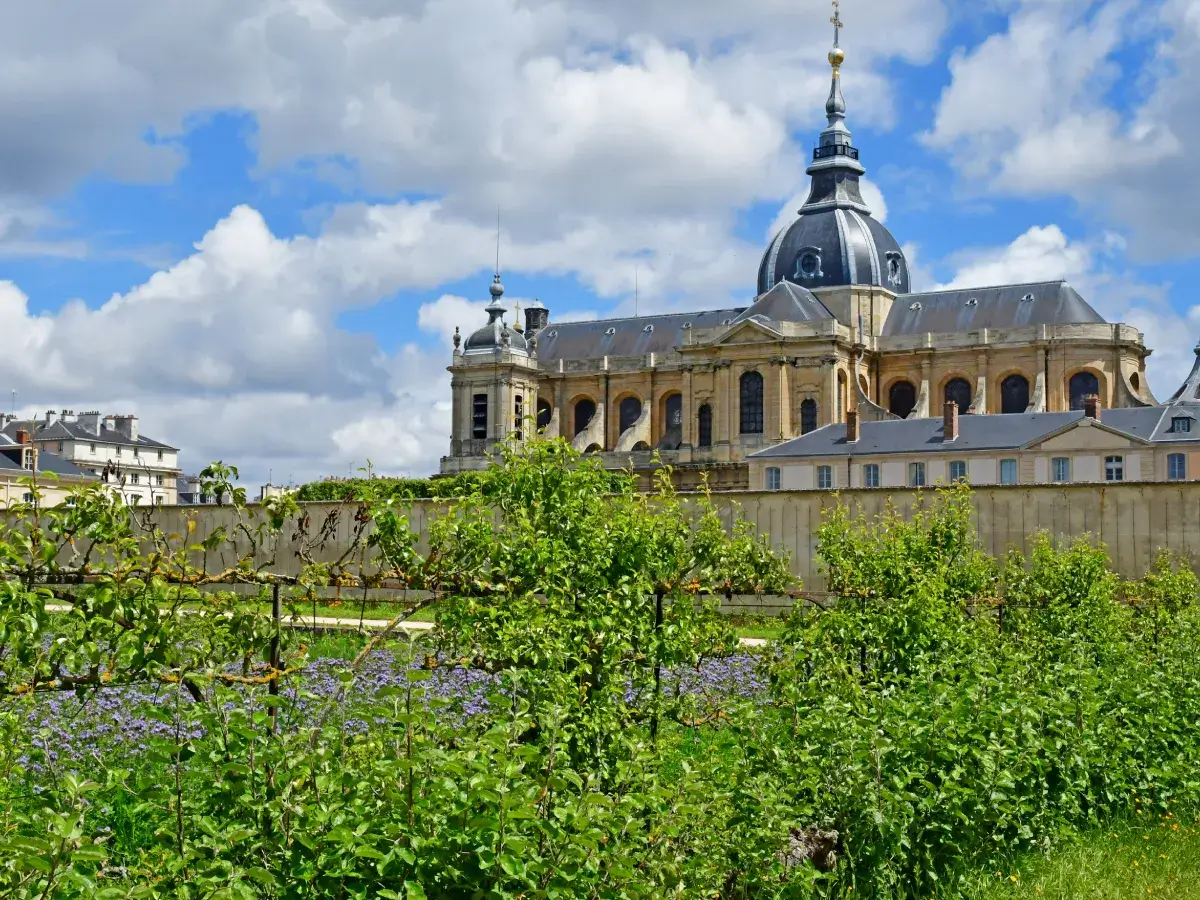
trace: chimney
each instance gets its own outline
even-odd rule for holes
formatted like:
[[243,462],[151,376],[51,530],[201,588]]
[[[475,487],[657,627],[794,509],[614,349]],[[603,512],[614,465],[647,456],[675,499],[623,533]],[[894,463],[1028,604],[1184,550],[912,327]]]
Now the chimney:
[[16,432],[16,440],[19,445],[27,445],[31,443],[30,437],[30,433],[23,429],[21,429]]
[[549,312],[539,300],[535,299],[531,305],[524,310],[525,318],[525,336],[529,338],[535,335],[548,324]]
[[48,425],[52,424],[55,420],[55,414],[54,410],[47,410],[45,416],[45,424]]
[[943,442],[951,442],[957,439],[959,431],[959,410],[957,402],[951,400],[947,400],[944,407],[943,436]]
[[133,443],[137,443],[138,439],[138,420],[136,416],[132,415],[114,416],[114,429],[123,436]]
[[77,423],[81,428],[94,435],[98,435],[100,430],[101,415],[99,411],[87,411],[82,413],[78,416]]
[[1086,417],[1098,421],[1100,420],[1100,400],[1099,395],[1089,395],[1084,398],[1084,411]]
[[859,411],[856,409],[852,409],[846,412],[846,441],[849,443],[855,443],[859,440],[860,434]]

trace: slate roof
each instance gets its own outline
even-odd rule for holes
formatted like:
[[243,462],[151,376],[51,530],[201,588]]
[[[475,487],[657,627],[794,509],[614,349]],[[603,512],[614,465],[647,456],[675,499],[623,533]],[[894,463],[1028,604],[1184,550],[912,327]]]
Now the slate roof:
[[835,318],[825,305],[809,290],[784,280],[757,299],[753,305],[734,318],[732,324],[736,324],[754,317],[761,317],[774,322],[795,322],[800,323],[830,320]]
[[[65,441],[69,440],[109,444],[120,444],[128,446],[134,444],[125,435],[116,430],[101,426],[98,434],[85,429],[76,422],[65,422],[58,420],[48,425],[43,422],[14,421],[5,426],[4,432],[10,436],[14,436],[17,430],[31,431],[35,441]],[[179,448],[139,435],[136,445],[140,448],[177,451]]]
[[1105,320],[1072,288],[1064,280],[900,295],[894,302],[882,331],[884,337],[913,334],[968,332],[985,328],[994,329],[1066,324],[1105,324]]
[[590,359],[606,356],[642,356],[651,353],[667,353],[685,342],[685,332],[690,328],[701,329],[729,324],[747,308],[742,308],[577,322],[551,322],[536,335],[538,360],[544,362]]
[[[94,475],[76,466],[71,462],[55,454],[44,451],[40,451],[37,456],[38,474],[45,473],[51,473],[61,476],[90,479],[96,479]],[[9,472],[15,471],[28,473],[21,464],[19,460],[14,460],[4,452],[0,452],[0,471]],[[13,443],[2,445],[7,449],[17,445]]]
[[[842,424],[829,425],[795,439],[754,453],[748,458],[759,459],[939,453],[957,454],[971,451],[1016,450],[1082,419],[1083,411],[1066,412],[970,415],[959,416],[959,437],[953,442],[943,442],[943,422],[941,418],[907,419],[860,423],[860,440],[851,445],[846,440],[846,426]],[[1184,415],[1200,416],[1200,404],[1194,404],[1194,408],[1182,413],[1179,406],[1114,409],[1101,410],[1101,424],[1140,439],[1156,442],[1200,442],[1200,422],[1191,433],[1174,434],[1170,432],[1172,417]]]

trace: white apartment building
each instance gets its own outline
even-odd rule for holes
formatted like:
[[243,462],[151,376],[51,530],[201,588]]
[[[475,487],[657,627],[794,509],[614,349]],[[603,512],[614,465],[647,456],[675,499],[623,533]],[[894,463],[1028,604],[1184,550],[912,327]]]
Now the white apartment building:
[[121,494],[129,505],[176,505],[178,500],[179,449],[139,434],[138,417],[131,415],[104,415],[96,410],[77,414],[66,409],[58,413],[48,409],[44,418],[22,421],[6,416],[3,432],[13,438],[18,431],[28,431],[36,448],[69,461],[84,472],[92,474]]

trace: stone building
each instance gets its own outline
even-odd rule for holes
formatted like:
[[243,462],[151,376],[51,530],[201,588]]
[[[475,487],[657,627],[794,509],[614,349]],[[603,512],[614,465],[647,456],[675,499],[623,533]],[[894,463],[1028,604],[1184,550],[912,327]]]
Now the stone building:
[[76,414],[71,410],[47,410],[43,419],[22,420],[0,415],[0,432],[14,438],[18,432],[29,433],[33,446],[42,451],[56,454],[102,482],[132,505],[175,505],[178,501],[179,449],[141,434],[137,417],[132,415],[104,415],[97,410]]
[[772,238],[759,264],[756,299],[737,308],[581,322],[554,322],[540,303],[525,311],[525,321],[506,324],[499,274],[493,284],[488,323],[464,340],[456,333],[452,366],[453,420],[450,454],[442,459],[443,474],[484,467],[498,441],[529,436],[532,423],[549,435],[566,437],[580,450],[599,452],[607,465],[650,471],[656,457],[674,466],[679,484],[694,487],[703,472],[715,488],[749,487],[746,456],[830,424],[844,423],[853,409],[859,421],[941,418],[945,401],[953,401],[964,416],[1082,410],[1086,396],[1099,396],[1102,408],[1138,408],[1155,404],[1146,384],[1144,336],[1133,326],[1106,322],[1068,283],[1046,282],[924,293],[911,292],[908,263],[899,242],[871,213],[859,189],[865,169],[847,124],[839,73],[844,57],[835,31],[827,119],[810,166],[811,192],[794,220]]

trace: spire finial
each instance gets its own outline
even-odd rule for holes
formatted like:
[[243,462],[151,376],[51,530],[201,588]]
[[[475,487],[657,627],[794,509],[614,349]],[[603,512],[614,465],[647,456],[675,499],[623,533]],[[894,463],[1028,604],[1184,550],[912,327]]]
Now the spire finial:
[[833,0],[834,15],[829,19],[835,30],[833,46],[828,55],[829,61],[834,70],[834,76],[837,77],[840,66],[844,60],[845,56],[840,46],[840,30],[845,26],[840,17],[840,0]]

